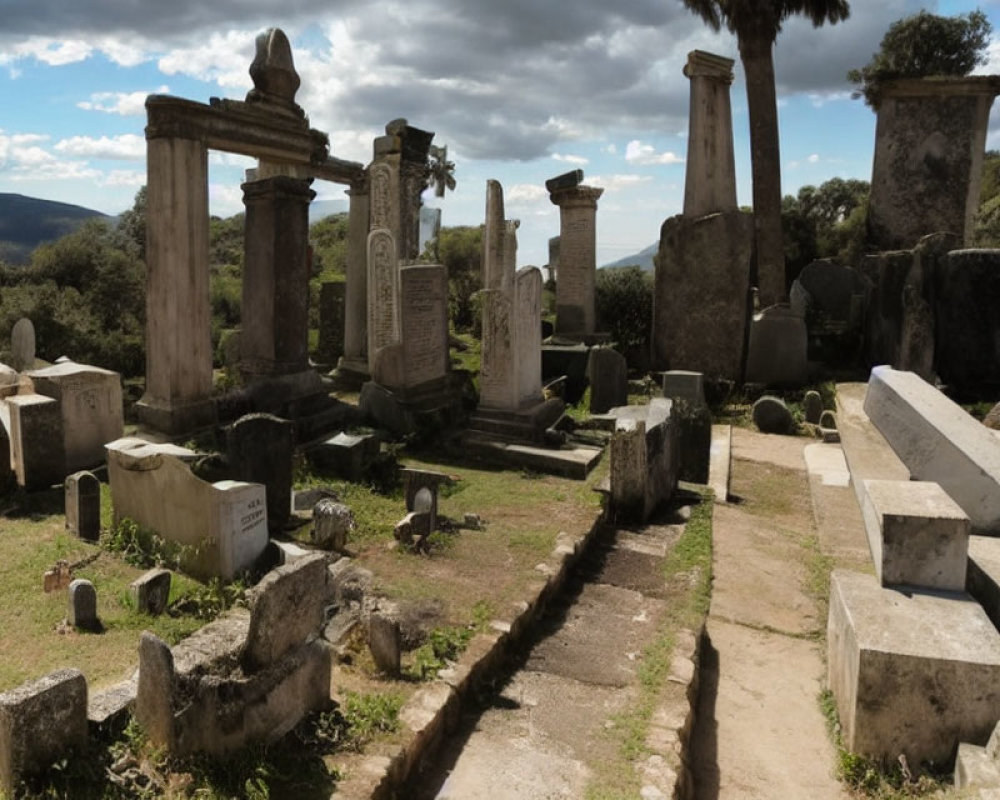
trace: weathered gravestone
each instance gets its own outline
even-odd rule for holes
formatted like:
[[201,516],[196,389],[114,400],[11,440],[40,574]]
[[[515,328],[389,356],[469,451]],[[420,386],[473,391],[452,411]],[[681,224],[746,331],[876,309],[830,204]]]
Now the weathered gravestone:
[[68,620],[71,626],[87,630],[97,630],[100,626],[97,611],[97,596],[95,587],[91,581],[83,579],[74,579],[68,587]]
[[38,394],[22,394],[6,398],[9,413],[11,460],[18,485],[30,490],[43,489],[62,482],[65,476],[65,457],[63,447],[63,420],[58,400]]
[[823,411],[823,404],[821,395],[816,390],[810,390],[805,393],[802,404],[805,421],[812,424],[819,424]]
[[157,568],[148,571],[131,583],[130,588],[136,608],[140,613],[158,616],[166,611],[169,599],[171,583],[171,574],[169,570]]
[[346,286],[344,282],[323,282],[320,289],[319,306],[319,338],[316,356],[321,364],[336,364],[344,349],[345,319],[345,294]]
[[762,433],[789,434],[793,432],[794,426],[794,420],[790,410],[781,398],[765,395],[757,400],[752,406],[752,420]]
[[30,319],[22,318],[14,324],[11,335],[12,366],[17,372],[33,369],[36,356],[36,342],[34,326]]
[[258,413],[243,416],[227,429],[227,460],[235,478],[241,481],[264,484],[266,488],[268,529],[272,531],[280,530],[288,521],[291,512],[293,459],[294,451],[295,423],[269,414]]
[[590,413],[595,414],[602,414],[614,407],[628,404],[628,394],[627,365],[625,357],[613,349],[605,347],[592,347],[588,356],[587,375],[590,387]]
[[355,529],[355,519],[349,507],[331,499],[320,499],[313,508],[313,525],[311,537],[314,542],[321,547],[340,552],[344,550],[346,545],[348,534]]
[[14,797],[15,789],[22,778],[33,772],[39,772],[73,752],[80,752],[86,744],[88,733],[87,684],[83,674],[75,669],[63,669],[0,694],[0,791],[9,797]]
[[401,635],[399,622],[381,614],[375,613],[370,616],[369,629],[369,646],[377,668],[388,677],[397,677],[400,672],[401,646]]
[[100,482],[93,473],[82,471],[68,476],[65,481],[65,512],[66,520],[65,527],[77,536],[90,541],[95,541],[99,538],[101,525],[100,513],[101,509]]

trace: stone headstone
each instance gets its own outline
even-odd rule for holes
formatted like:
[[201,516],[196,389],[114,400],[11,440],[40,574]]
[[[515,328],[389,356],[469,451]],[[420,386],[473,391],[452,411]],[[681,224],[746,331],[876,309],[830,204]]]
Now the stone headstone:
[[670,399],[653,397],[648,405],[628,407],[628,413],[615,419],[615,429],[609,444],[611,505],[615,519],[624,522],[644,522],[660,504],[671,497],[676,487],[679,469],[678,429],[672,417],[673,403]]
[[427,502],[420,502],[421,510],[410,511],[407,515],[394,526],[394,537],[401,545],[420,551],[426,550],[427,544],[427,538],[432,531],[431,522],[432,517]]
[[821,428],[832,430],[837,430],[838,427],[835,412],[828,410],[823,410],[820,416],[819,423]]
[[400,270],[401,303],[400,316],[404,370],[403,386],[410,388],[445,379],[449,367],[447,304],[448,295],[447,275],[444,267],[437,265],[409,266]]
[[[395,237],[389,229],[380,228],[371,231],[368,236],[368,316],[367,321],[369,370],[374,374],[376,356],[380,350],[398,344],[400,339],[400,313],[399,309],[400,291],[399,262]],[[372,179],[373,209],[376,195],[378,173],[373,168]]]
[[16,371],[21,372],[33,369],[36,356],[36,343],[34,326],[30,319],[21,318],[14,324],[11,334],[11,348],[12,354],[11,365]]
[[99,628],[99,622],[97,612],[97,597],[96,590],[92,582],[84,579],[75,579],[70,584],[68,590],[68,621],[72,626],[88,630],[93,630]]
[[783,400],[777,397],[765,395],[757,400],[752,406],[752,420],[762,433],[789,434],[793,432],[794,422],[791,412]]
[[330,499],[322,499],[316,503],[313,509],[313,526],[311,534],[312,541],[321,547],[339,552],[345,549],[348,535],[355,527],[355,521],[354,516],[350,508],[343,504]]
[[74,751],[81,752],[87,743],[88,731],[88,704],[86,680],[81,672],[75,669],[63,669],[0,694],[0,792],[9,797],[15,797],[15,789],[23,777],[43,770]]
[[82,471],[68,476],[65,481],[65,504],[66,528],[76,535],[89,541],[95,541],[99,538],[101,525],[101,505],[100,482],[93,473]]
[[934,322],[935,366],[942,381],[953,386],[973,388],[1000,385],[1000,314],[995,313],[1000,303],[1000,250],[957,250],[949,253],[938,264],[934,277]]
[[704,377],[702,373],[683,370],[671,370],[663,373],[662,380],[662,395],[673,400],[682,400],[694,406],[702,406],[706,405],[704,389]]
[[808,336],[805,320],[786,305],[774,305],[755,315],[751,325],[746,370],[746,381],[771,386],[782,386],[799,387],[808,380],[809,370],[807,354]]
[[589,354],[587,368],[587,376],[590,386],[590,413],[595,414],[602,414],[617,406],[627,405],[628,401],[627,363],[625,357],[613,349],[605,347],[592,347]]
[[821,395],[816,390],[810,390],[805,393],[802,404],[805,421],[811,424],[819,424],[823,411],[823,404]]
[[168,607],[171,583],[171,574],[169,570],[156,568],[149,570],[130,584],[131,593],[138,613],[158,616],[164,613]]
[[390,677],[396,677],[400,674],[401,642],[400,626],[398,622],[380,614],[371,614],[369,628],[369,647],[378,670]]
[[321,284],[319,302],[319,339],[316,358],[323,364],[335,364],[344,351],[345,317],[345,296],[346,286],[344,282],[325,282]]
[[325,609],[331,598],[331,588],[328,581],[328,561],[326,555],[318,553],[270,571],[252,590],[250,600],[251,620],[241,661],[246,670],[256,670],[275,663],[291,650],[316,637],[322,628]]
[[295,430],[295,423],[269,414],[258,413],[243,416],[227,429],[227,458],[234,477],[242,481],[264,484],[266,488],[268,528],[273,531],[280,530],[287,522],[291,513],[292,481]]
[[378,437],[373,434],[352,434],[341,432],[307,450],[307,458],[316,468],[353,482],[359,482],[363,479],[365,471],[371,463],[379,454],[380,444]]
[[403,479],[405,506],[408,511],[426,512],[429,514],[428,533],[437,528],[438,494],[439,488],[442,484],[451,482],[451,478],[446,474],[434,471],[405,468],[400,471]]

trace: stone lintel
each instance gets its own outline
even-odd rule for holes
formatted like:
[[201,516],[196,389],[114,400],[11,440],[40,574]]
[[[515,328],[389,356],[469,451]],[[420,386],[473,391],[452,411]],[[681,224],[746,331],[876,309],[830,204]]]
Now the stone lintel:
[[211,105],[166,95],[150,95],[146,101],[148,123],[145,132],[147,140],[159,138],[191,139],[203,142],[208,148],[238,153],[267,160],[297,164],[323,164],[329,157],[329,143],[326,133],[308,127],[307,120],[298,121],[265,113],[245,103],[230,100],[214,101]]
[[984,76],[904,78],[887,81],[880,88],[882,100],[890,98],[944,96],[983,96],[994,97],[1000,93],[1000,75],[986,75]]
[[583,169],[576,169],[547,180],[545,184],[547,191],[553,193],[561,190],[572,189],[581,184],[584,177]]
[[563,208],[573,208],[580,207],[596,209],[598,200],[604,192],[603,188],[579,185],[574,187],[555,191],[550,194],[550,199],[552,203]]
[[273,197],[278,198],[300,198],[306,202],[311,202],[316,193],[308,187],[312,181],[312,177],[302,178],[279,174],[264,176],[258,175],[241,185],[244,195],[244,203],[261,198]]
[[257,167],[246,171],[246,181],[257,181],[281,176],[303,180],[311,180],[317,178],[331,182],[354,186],[359,183],[363,185],[365,180],[365,170],[362,164],[332,157],[319,164],[292,164],[261,160]]
[[694,50],[688,53],[688,60],[683,69],[683,74],[690,79],[696,77],[705,77],[731,84],[733,80],[733,72],[734,60],[700,50]]

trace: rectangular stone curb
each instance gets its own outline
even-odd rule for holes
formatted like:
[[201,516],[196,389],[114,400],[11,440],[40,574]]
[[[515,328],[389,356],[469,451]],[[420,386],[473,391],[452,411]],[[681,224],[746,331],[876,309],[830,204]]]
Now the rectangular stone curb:
[[402,788],[422,763],[433,757],[443,738],[457,727],[464,704],[476,687],[485,683],[500,670],[506,658],[529,632],[544,613],[548,602],[557,596],[577,562],[596,537],[604,522],[603,516],[598,516],[587,533],[581,537],[560,532],[550,558],[537,568],[546,578],[529,584],[527,599],[516,603],[510,610],[510,620],[504,617],[491,623],[491,631],[474,636],[455,664],[440,672],[437,680],[421,688],[403,707],[399,717],[408,738],[391,755],[372,756],[364,760],[363,775],[355,775],[338,785],[332,796],[340,800],[387,800]]

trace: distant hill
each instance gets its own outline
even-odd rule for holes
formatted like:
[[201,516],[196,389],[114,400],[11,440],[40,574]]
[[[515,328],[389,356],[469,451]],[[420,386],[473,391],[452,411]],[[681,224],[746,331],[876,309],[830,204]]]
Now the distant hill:
[[112,218],[100,212],[74,205],[24,196],[19,194],[0,193],[0,259],[10,264],[25,264],[33,250],[40,244],[58,239],[80,227],[86,220],[93,218]]
[[654,267],[653,259],[659,247],[658,243],[654,243],[637,253],[603,265],[601,268],[614,268],[628,266],[638,266],[644,271],[652,271]]

